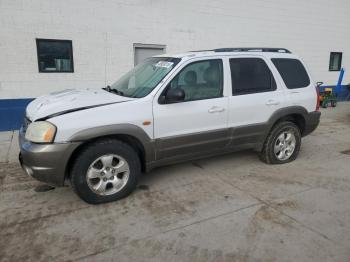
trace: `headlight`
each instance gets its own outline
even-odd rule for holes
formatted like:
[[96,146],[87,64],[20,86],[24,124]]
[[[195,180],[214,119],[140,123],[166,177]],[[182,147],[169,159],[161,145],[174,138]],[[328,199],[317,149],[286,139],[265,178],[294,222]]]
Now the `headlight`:
[[39,121],[37,122],[32,122],[28,127],[25,134],[25,138],[30,141],[32,142],[39,143],[49,143],[53,142],[56,132],[56,127],[52,124],[49,122],[43,121]]

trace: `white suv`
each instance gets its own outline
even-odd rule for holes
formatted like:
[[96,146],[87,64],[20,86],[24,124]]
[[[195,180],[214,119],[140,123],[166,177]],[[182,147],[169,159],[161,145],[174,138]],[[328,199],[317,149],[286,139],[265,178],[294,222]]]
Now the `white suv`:
[[301,144],[301,137],[311,133],[318,125],[320,117],[317,90],[303,63],[297,56],[282,48],[225,48],[174,55],[163,55],[150,58],[138,65],[112,85],[102,89],[90,90],[67,90],[50,94],[36,99],[28,105],[24,124],[20,131],[20,161],[26,173],[41,181],[59,186],[64,184],[69,179],[77,194],[88,203],[99,203],[116,200],[126,196],[136,187],[140,174],[158,166],[243,149],[255,149],[265,163],[280,164],[290,162],[297,157]]

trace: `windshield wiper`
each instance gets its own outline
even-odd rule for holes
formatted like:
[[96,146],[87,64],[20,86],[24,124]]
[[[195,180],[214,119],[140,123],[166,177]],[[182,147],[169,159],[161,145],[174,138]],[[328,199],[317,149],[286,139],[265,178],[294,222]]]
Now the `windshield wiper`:
[[112,92],[119,95],[124,96],[124,92],[120,91],[116,89],[111,89],[111,93]]
[[104,88],[102,88],[108,92],[111,92],[119,95],[124,96],[124,92],[121,91],[114,88],[112,88],[108,85]]

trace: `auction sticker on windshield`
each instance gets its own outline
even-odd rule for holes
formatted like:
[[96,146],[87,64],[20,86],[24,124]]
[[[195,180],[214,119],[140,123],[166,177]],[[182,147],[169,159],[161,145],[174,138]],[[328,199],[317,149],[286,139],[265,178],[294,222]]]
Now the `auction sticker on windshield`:
[[174,63],[172,62],[164,61],[160,61],[156,63],[155,66],[156,67],[170,68],[172,67]]

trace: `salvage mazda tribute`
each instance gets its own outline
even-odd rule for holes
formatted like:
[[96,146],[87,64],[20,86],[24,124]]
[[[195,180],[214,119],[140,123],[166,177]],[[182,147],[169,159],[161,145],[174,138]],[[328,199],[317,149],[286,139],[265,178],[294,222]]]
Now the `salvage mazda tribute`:
[[148,58],[110,86],[94,90],[66,90],[39,97],[28,105],[23,125],[20,130],[20,162],[25,172],[36,179],[59,187],[69,180],[76,193],[86,202],[94,204],[116,200],[129,195],[136,186],[141,173],[146,172],[157,166],[244,149],[252,149],[257,151],[264,162],[271,164],[280,164],[292,161],[297,157],[301,144],[301,137],[308,135],[318,126],[320,117],[318,98],[316,87],[302,61],[295,55],[283,48],[224,48],[212,50],[191,52],[178,55],[164,55]]

